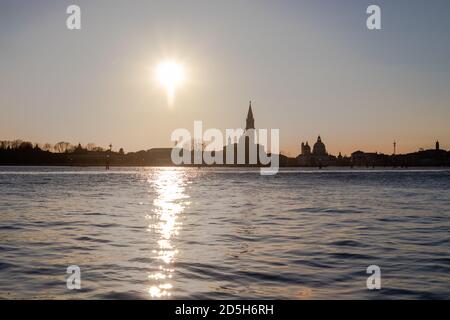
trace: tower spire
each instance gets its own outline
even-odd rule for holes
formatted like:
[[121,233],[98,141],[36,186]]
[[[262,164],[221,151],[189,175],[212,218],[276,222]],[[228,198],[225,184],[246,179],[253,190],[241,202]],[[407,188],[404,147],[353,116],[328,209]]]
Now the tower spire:
[[251,105],[251,101],[249,101],[249,107],[246,122],[246,130],[253,129],[255,129],[254,124],[254,119]]

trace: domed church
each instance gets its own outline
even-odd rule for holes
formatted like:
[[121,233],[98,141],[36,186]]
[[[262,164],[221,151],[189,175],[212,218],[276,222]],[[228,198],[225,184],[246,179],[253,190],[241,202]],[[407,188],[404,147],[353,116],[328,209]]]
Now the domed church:
[[323,156],[327,155],[325,144],[322,141],[320,135],[319,135],[316,143],[314,144],[313,149],[313,155],[319,156]]
[[305,143],[301,142],[301,153],[296,159],[296,163],[301,166],[316,166],[320,167],[325,166],[332,164],[335,160],[335,156],[328,155],[325,144],[322,141],[321,137],[319,135],[316,142],[312,148],[312,153],[311,148],[308,144],[308,142]]

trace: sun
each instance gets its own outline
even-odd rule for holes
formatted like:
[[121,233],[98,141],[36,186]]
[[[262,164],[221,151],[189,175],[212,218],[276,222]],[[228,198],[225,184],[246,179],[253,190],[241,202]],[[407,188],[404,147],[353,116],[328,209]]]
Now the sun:
[[183,65],[173,60],[166,60],[159,63],[156,68],[156,76],[159,83],[166,89],[168,102],[170,106],[173,105],[175,96],[175,90],[182,85],[185,80],[185,71]]

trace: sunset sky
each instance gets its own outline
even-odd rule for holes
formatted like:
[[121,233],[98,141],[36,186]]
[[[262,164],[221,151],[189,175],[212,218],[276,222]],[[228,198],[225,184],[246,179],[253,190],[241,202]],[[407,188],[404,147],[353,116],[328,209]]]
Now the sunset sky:
[[[281,151],[291,156],[299,153],[301,140],[312,144],[320,133],[329,152],[349,154],[356,149],[392,153],[392,141],[397,140],[397,151],[402,153],[433,147],[437,138],[443,148],[450,149],[450,1],[440,1],[316,1],[213,1],[97,1],[42,1],[0,0],[0,140],[23,139],[41,143],[64,141],[86,144],[92,142],[106,147],[111,142],[115,150],[122,147],[127,151],[171,146],[170,135],[175,128],[192,129],[194,120],[202,120],[206,128],[239,128],[244,126],[249,100],[252,100],[256,128],[280,128]],[[184,68],[186,80],[177,88],[173,105],[169,107],[165,91],[155,79],[155,68],[167,58],[179,62]],[[369,31],[366,27],[366,7],[371,4],[379,4],[382,11],[382,31]],[[66,27],[66,9],[71,3],[81,6],[81,30],[70,31]]]

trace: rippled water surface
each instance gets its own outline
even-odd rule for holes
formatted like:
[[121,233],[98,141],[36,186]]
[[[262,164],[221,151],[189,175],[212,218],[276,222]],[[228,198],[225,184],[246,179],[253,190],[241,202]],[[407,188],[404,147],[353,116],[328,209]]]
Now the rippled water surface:
[[[286,170],[275,176],[261,176],[254,170],[142,168],[118,168],[108,171],[92,168],[34,168],[0,167],[0,298],[104,299],[241,298],[311,299],[344,298],[372,299],[377,298],[450,299],[450,170]],[[381,266],[382,289],[374,292],[366,288],[366,268],[373,264]],[[69,291],[66,286],[66,270],[69,265],[78,265],[81,269],[81,290]]]

